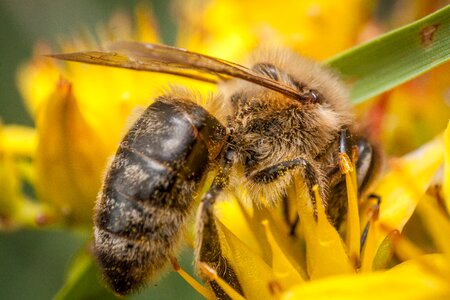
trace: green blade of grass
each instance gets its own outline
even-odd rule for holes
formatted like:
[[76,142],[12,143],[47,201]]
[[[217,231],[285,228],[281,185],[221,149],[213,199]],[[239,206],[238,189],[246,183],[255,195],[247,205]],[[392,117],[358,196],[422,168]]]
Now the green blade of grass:
[[427,71],[449,60],[450,56],[450,5],[415,22],[383,35],[364,44],[351,49],[325,62],[331,67],[341,73],[342,77],[351,86],[350,95],[352,103],[356,104],[390,89]]
[[108,291],[104,285],[100,281],[100,276],[92,258],[87,252],[85,248],[83,248],[72,263],[67,277],[63,286],[54,297],[53,300],[66,300],[89,299],[113,300],[118,298]]

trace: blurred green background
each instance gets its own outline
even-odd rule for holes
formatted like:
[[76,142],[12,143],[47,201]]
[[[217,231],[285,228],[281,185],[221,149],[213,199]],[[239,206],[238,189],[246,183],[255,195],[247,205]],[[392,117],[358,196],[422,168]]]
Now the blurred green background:
[[[22,104],[15,82],[17,67],[31,57],[33,46],[40,40],[54,45],[59,38],[68,37],[82,26],[94,29],[97,24],[107,21],[112,12],[121,9],[132,14],[134,6],[139,2],[149,3],[153,7],[155,14],[159,21],[159,28],[166,43],[173,41],[176,23],[172,20],[169,10],[170,1],[98,0],[0,0],[0,119],[7,124],[20,124],[33,126],[32,121]],[[86,238],[83,234],[59,230],[22,230],[17,232],[0,233],[0,299],[51,299],[62,286],[69,264],[80,248],[85,244]],[[171,272],[155,285],[137,295],[131,299],[195,299],[202,298],[175,273]],[[192,269],[192,251],[184,251],[182,262],[186,270]]]
[[68,37],[82,26],[95,30],[95,26],[100,23],[105,23],[114,11],[121,9],[132,14],[136,3],[148,3],[152,6],[159,21],[160,31],[166,42],[170,43],[174,36],[175,24],[170,15],[169,9],[170,1],[159,0],[149,1],[123,0],[80,0],[76,1],[64,0],[57,1],[49,0],[0,0],[0,52],[1,56],[0,65],[0,115],[4,123],[17,123],[31,125],[31,120],[22,105],[15,83],[15,73],[18,66],[28,60],[31,56],[33,47],[39,40],[55,45],[59,38]]

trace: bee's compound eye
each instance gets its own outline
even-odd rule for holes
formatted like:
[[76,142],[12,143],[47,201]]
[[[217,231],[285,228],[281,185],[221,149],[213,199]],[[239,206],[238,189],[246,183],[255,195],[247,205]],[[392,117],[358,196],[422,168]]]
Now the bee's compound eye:
[[317,103],[321,104],[323,101],[323,97],[321,93],[320,93],[316,90],[311,90],[305,95],[307,99],[313,103]]

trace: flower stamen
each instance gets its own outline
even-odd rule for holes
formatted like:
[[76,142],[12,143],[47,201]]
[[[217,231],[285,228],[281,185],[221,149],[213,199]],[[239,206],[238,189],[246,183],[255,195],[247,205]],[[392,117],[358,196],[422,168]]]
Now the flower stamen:
[[214,280],[228,295],[231,299],[236,300],[245,300],[245,298],[234,289],[226,282],[221,278],[218,275],[215,269],[214,269],[207,264],[203,262],[198,262],[197,266],[201,272],[203,274],[209,278],[209,280],[213,281]]
[[279,299],[282,293],[283,293],[283,289],[281,285],[278,281],[272,281],[268,283],[269,290],[271,294],[275,299]]
[[362,255],[361,262],[361,271],[365,272],[372,271],[374,258],[377,254],[376,250],[375,241],[375,223],[378,219],[380,202],[378,199],[378,203],[369,208],[368,213],[367,230],[367,234],[365,238],[364,244],[361,250]]
[[200,294],[207,299],[213,299],[211,292],[207,289],[195,279],[185,271],[183,270],[176,259],[177,258],[171,257],[171,261],[173,269],[193,288]]
[[[347,247],[350,259],[356,268],[360,265],[360,233],[361,235],[358,203],[358,195],[355,169],[354,167],[354,163],[345,152],[339,154],[339,165],[342,173],[345,174],[346,179],[346,183],[348,203],[347,219],[346,242]],[[354,159],[357,155],[353,155]]]

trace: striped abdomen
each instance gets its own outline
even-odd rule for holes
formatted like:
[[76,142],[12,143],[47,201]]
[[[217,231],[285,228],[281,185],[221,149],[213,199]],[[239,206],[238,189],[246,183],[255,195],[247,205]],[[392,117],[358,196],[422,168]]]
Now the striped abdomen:
[[183,226],[192,208],[192,194],[197,188],[205,173],[208,164],[220,148],[225,132],[223,126],[203,108],[193,103],[166,97],[159,99],[148,108],[131,129],[121,143],[105,179],[102,190],[97,203],[95,221],[95,253],[105,278],[116,293],[125,294],[138,287],[158,273],[168,262],[181,238]]

